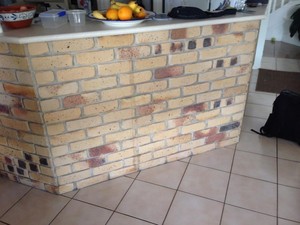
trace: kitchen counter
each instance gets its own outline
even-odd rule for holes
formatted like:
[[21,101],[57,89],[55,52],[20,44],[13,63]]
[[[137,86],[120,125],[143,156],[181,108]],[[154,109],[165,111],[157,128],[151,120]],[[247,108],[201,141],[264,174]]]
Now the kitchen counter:
[[116,35],[133,33],[137,33],[153,31],[158,31],[168,29],[174,29],[187,28],[197,26],[220,24],[236,22],[242,22],[254,20],[260,20],[266,18],[267,5],[263,5],[255,8],[249,8],[249,12],[239,12],[235,15],[231,15],[215,18],[196,20],[187,20],[175,19],[163,21],[161,20],[147,20],[136,26],[123,28],[109,27],[103,24],[102,22],[93,20],[88,18],[85,26],[79,27],[73,27],[68,24],[65,25],[56,29],[44,29],[40,22],[28,28],[12,30],[3,28],[3,33],[0,33],[0,42],[23,44],[36,42],[64,40],[68,39],[87,38],[102,36]]

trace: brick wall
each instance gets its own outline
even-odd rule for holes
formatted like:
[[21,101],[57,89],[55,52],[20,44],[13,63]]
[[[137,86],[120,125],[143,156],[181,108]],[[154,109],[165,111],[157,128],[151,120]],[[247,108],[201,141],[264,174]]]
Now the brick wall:
[[259,21],[216,25],[183,29],[124,35],[19,45],[0,43],[0,166],[1,174],[13,180],[56,193],[66,192],[126,174],[183,158],[219,147],[238,143],[258,32]]

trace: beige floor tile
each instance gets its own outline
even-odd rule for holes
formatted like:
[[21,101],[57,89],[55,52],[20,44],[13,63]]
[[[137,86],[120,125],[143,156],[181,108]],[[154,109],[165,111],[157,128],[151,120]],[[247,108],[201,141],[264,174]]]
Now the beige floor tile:
[[245,111],[245,115],[247,116],[261,118],[263,119],[267,119],[269,115],[272,111],[272,107],[270,106],[261,105],[249,103],[246,106]]
[[221,225],[252,225],[256,224],[267,225],[277,225],[276,217],[269,216],[264,214],[262,214],[247,210],[232,206],[228,205],[225,205],[224,212],[223,211],[222,221]]
[[175,189],[177,189],[179,184],[186,169],[187,165],[187,163],[176,161],[175,162],[169,163],[145,170],[140,172],[140,173],[137,178],[137,179],[159,185]]
[[300,188],[300,162],[296,162],[285,160],[279,159],[278,162],[278,183],[284,185],[293,187]]
[[77,194],[78,190],[74,191],[73,191],[62,194],[64,196],[70,198],[72,198]]
[[237,145],[237,150],[247,151],[249,152],[270,156],[276,157],[276,138],[270,138],[259,135],[255,133],[241,132],[240,141]]
[[124,176],[134,179],[138,176],[139,172],[135,172],[127,175]]
[[226,148],[219,148],[209,151],[205,152],[195,156],[193,156],[190,163],[207,167],[220,170],[227,172],[230,172],[232,164],[234,152],[234,149]]
[[35,189],[33,189],[24,197],[7,213],[1,218],[1,220],[10,224],[11,225],[31,225],[35,224],[42,225],[48,225],[63,208],[67,204],[69,200],[68,198],[61,196],[52,194],[42,191]]
[[261,64],[261,68],[265,69],[276,70],[276,58],[272,57],[263,57],[262,60]]
[[115,210],[118,205],[132,183],[133,179],[126,177],[122,177],[114,179],[105,182],[81,189],[75,196],[74,198],[82,201],[104,207],[108,209]]
[[300,147],[297,143],[289,141],[282,139],[278,139],[278,158],[292,160],[292,161],[296,161],[300,162]]
[[151,223],[149,223],[135,218],[124,215],[118,213],[114,213],[113,215],[107,224],[108,225],[154,225]]
[[272,216],[276,216],[276,208],[277,210],[276,203],[276,196],[277,191],[276,184],[271,183],[241,176],[232,174],[230,180],[229,185],[226,202],[231,205],[240,207],[258,212],[267,214]]
[[276,158],[262,155],[253,153],[240,151],[236,151],[236,152],[233,165],[232,172],[233,173],[250,177],[276,183],[277,181],[277,165]]
[[219,201],[224,202],[226,192],[229,178],[229,173],[217,170],[190,164],[180,185],[179,190],[193,194],[208,198]]
[[17,182],[10,181],[6,178],[1,178],[0,176],[0,217],[11,207],[23,196],[30,190],[30,187],[21,184],[15,183]]
[[175,194],[175,190],[140,181],[136,180],[118,207],[117,212],[123,213],[134,217],[154,223],[158,224],[162,224],[169,207]]
[[8,225],[6,224],[5,224],[1,222],[0,221],[0,225]]
[[266,123],[266,119],[257,118],[255,117],[251,117],[245,116],[243,120],[242,127],[242,131],[247,132],[248,132],[252,133],[251,129],[253,129],[259,132],[260,128]]
[[290,221],[281,219],[278,219],[278,225],[300,225],[300,223]]
[[63,209],[51,224],[52,225],[105,225],[112,213],[113,212],[96,206],[74,200],[71,200],[67,206]]
[[266,94],[261,92],[257,92],[255,93],[249,93],[248,96],[247,103],[254,104],[269,106],[273,107],[273,102],[274,102],[276,98],[276,94]]
[[300,189],[279,185],[278,190],[278,216],[281,218],[294,221],[296,222],[300,222],[300,215],[299,211],[300,207]]
[[222,203],[217,202],[207,199],[188,194],[187,193],[177,192],[176,196],[172,205],[169,212],[164,225],[219,225],[220,221],[223,205]]
[[257,82],[259,70],[257,69],[253,70],[252,71],[250,79],[251,84],[252,83],[256,83]]
[[282,71],[294,72],[298,72],[300,71],[300,67],[297,59],[289,59],[281,58],[277,58],[276,66],[277,70]]

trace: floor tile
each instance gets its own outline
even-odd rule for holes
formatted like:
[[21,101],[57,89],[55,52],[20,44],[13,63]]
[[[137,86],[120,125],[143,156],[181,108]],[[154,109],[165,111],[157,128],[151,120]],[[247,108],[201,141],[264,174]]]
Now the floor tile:
[[75,190],[77,191],[73,191],[62,194],[64,196],[69,198],[73,198],[77,193],[79,190]]
[[285,160],[279,159],[278,162],[278,183],[284,185],[293,187],[300,188],[300,162],[296,162]]
[[270,106],[261,105],[249,103],[249,104],[246,105],[245,111],[245,115],[247,116],[256,117],[264,119],[267,119],[269,115],[272,111],[272,107]]
[[175,162],[169,163],[145,170],[141,171],[137,178],[139,180],[140,180],[152,183],[175,189],[177,189],[179,184],[186,169],[188,163],[176,161]]
[[179,190],[204,197],[219,201],[224,202],[226,192],[228,184],[229,174],[225,172],[217,170],[190,164],[180,185]]
[[268,225],[277,225],[277,221],[276,217],[274,217],[259,213],[251,211],[228,205],[225,205],[224,212],[223,211],[222,221],[221,225],[251,225],[255,224]]
[[254,69],[256,70],[252,70],[251,76],[250,79],[251,84],[252,83],[256,83],[258,78],[259,69]]
[[126,177],[122,177],[114,179],[104,182],[88,187],[82,189],[78,192],[74,198],[82,201],[100,206],[108,209],[115,210],[118,205],[132,183],[133,179]]
[[282,219],[278,219],[278,225],[300,225],[300,223],[295,222]]
[[220,221],[223,205],[222,203],[217,202],[207,199],[180,192],[177,192],[176,196],[172,205],[169,212],[164,225],[219,225]]
[[237,145],[237,149],[239,150],[251,152],[264,155],[276,157],[276,138],[270,138],[259,135],[255,133],[241,132],[240,141]]
[[63,209],[51,224],[52,225],[105,225],[112,213],[113,212],[96,206],[74,200],[71,200],[67,206]]
[[300,222],[300,215],[299,211],[300,207],[300,189],[279,185],[278,190],[278,216],[281,218],[294,221],[296,222]]
[[272,57],[268,57],[264,56],[262,59],[261,64],[261,68],[266,69],[272,70],[276,70],[276,58]]
[[268,106],[273,106],[273,102],[274,102],[276,98],[276,94],[265,94],[261,92],[259,93],[249,93],[248,96],[247,103],[263,105]]
[[266,119],[262,119],[258,118],[245,116],[243,120],[242,127],[242,131],[246,132],[250,132],[252,133],[251,129],[253,129],[259,132],[260,128],[266,123]]
[[126,195],[117,209],[117,212],[123,213],[134,217],[158,224],[162,224],[169,207],[175,194],[175,190],[136,180]]
[[276,183],[277,181],[277,165],[276,158],[262,155],[253,153],[240,151],[236,151],[233,164],[232,173],[233,173],[254,178],[272,182]]
[[300,70],[299,64],[297,59],[287,59],[277,58],[277,62],[276,63],[277,67],[276,67],[278,71],[282,71],[295,72],[299,72]]
[[11,207],[23,196],[31,189],[31,187],[16,183],[17,182],[10,181],[6,178],[1,178],[0,176],[0,217]]
[[7,213],[1,218],[1,220],[10,224],[11,225],[31,225],[35,224],[42,225],[48,225],[63,208],[67,204],[69,200],[68,198],[61,196],[52,194],[42,191],[35,189],[33,189],[24,197]]
[[230,172],[232,164],[233,159],[234,149],[226,148],[220,148],[209,151],[208,151],[192,157],[190,163],[207,167],[220,170],[227,172]]
[[292,161],[296,161],[300,162],[300,147],[297,143],[289,141],[282,139],[278,139],[278,158],[292,160]]
[[149,223],[135,218],[124,215],[118,213],[114,213],[113,215],[107,224],[108,225],[154,225],[151,223]]
[[275,184],[255,179],[232,174],[230,178],[229,186],[227,196],[226,203],[231,205],[240,207],[258,212],[267,214],[272,216],[276,216],[276,210],[277,212],[276,203],[277,189]]
[[276,42],[275,43],[275,57],[280,58],[300,59],[300,46],[296,46],[288,43],[278,41]]
[[0,225],[8,225],[6,224],[5,224],[1,222],[0,221]]
[[134,179],[138,176],[139,172],[135,172],[130,174],[125,175],[126,177],[130,177],[130,178]]

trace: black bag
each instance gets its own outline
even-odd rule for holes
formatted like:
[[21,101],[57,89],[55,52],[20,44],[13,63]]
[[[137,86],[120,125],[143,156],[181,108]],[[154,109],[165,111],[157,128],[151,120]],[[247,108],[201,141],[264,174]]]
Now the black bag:
[[252,131],[261,135],[269,137],[276,137],[285,139],[296,142],[300,145],[300,94],[287,90],[285,90],[280,92],[280,95],[274,100],[272,112],[269,116],[264,126],[260,128],[260,133],[252,129]]

